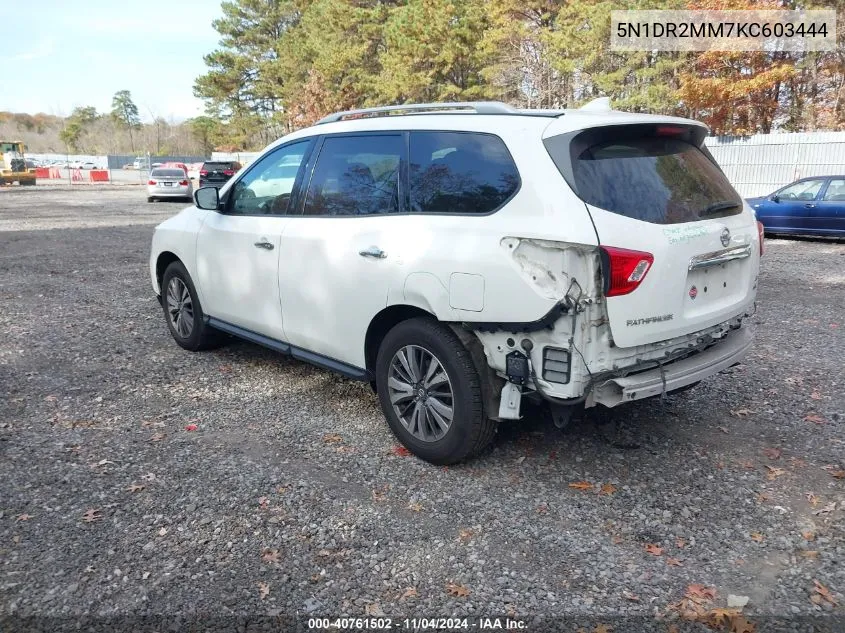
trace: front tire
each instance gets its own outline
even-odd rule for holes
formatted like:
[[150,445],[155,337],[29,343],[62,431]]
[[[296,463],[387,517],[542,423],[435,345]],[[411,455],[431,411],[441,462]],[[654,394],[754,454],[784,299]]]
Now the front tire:
[[161,302],[170,332],[177,344],[188,351],[198,351],[218,347],[222,341],[222,334],[205,324],[204,314],[195,289],[189,274],[181,262],[175,261],[168,266],[162,278],[161,288],[162,296]]
[[497,425],[484,414],[479,376],[469,352],[450,328],[432,319],[416,318],[402,322],[389,331],[379,349],[376,365],[376,383],[381,407],[392,431],[399,441],[421,459],[439,465],[454,464],[481,452],[492,440]]

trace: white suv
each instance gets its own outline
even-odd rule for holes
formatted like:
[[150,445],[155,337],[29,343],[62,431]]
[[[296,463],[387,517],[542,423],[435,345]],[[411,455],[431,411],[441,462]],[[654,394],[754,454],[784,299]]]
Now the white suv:
[[558,426],[578,407],[611,406],[683,389],[740,361],[753,337],[744,319],[753,311],[762,243],[759,224],[702,144],[708,128],[693,120],[615,112],[602,100],[575,111],[518,110],[500,103],[406,105],[339,113],[277,141],[224,186],[198,189],[194,205],[156,227],[149,270],[173,337],[184,349],[201,350],[219,343],[225,332],[374,385],[391,430],[415,455],[438,464],[455,463],[487,446],[500,419],[519,419],[524,399],[548,403]]

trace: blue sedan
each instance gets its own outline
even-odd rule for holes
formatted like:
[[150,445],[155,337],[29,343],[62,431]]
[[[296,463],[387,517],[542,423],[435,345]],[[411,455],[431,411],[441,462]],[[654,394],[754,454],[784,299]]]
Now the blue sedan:
[[753,208],[766,233],[777,234],[796,234],[845,237],[845,176],[819,176],[805,178],[790,184],[765,197],[751,198],[747,199],[748,204]]

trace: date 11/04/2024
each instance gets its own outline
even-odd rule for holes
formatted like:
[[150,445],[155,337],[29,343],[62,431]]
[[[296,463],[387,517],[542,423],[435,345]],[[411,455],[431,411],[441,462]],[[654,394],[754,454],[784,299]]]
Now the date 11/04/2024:
[[385,617],[343,617],[339,618],[308,618],[308,629],[319,630],[319,629],[356,630],[366,629],[375,630],[405,629],[414,631],[437,630],[526,630],[526,623],[518,619],[507,617],[451,618],[405,618],[397,619]]

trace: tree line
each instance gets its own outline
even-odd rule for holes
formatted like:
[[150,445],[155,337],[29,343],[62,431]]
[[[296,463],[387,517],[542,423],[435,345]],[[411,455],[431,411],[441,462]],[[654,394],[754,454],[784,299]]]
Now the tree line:
[[[641,112],[673,114],[704,120],[716,134],[744,134],[845,128],[845,0],[829,2],[798,2],[789,0],[633,0],[623,3],[603,0],[225,0],[221,5],[223,15],[212,24],[221,36],[219,48],[204,57],[209,71],[196,80],[193,93],[206,101],[207,114],[192,124],[205,143],[254,150],[290,131],[309,125],[330,112],[364,106],[437,101],[502,100],[519,107],[553,108],[576,107],[597,96],[609,96],[615,108]],[[738,53],[616,52],[610,49],[610,11],[620,9],[838,9],[839,48],[832,52],[742,52]]]
[[155,155],[209,155],[213,148],[209,134],[203,131],[203,117],[182,122],[169,121],[157,115],[150,123],[143,123],[137,106],[132,99],[130,91],[122,90],[114,94],[111,111],[102,113],[92,106],[78,106],[66,117],[40,113],[36,114],[0,112],[0,138],[23,141],[30,153],[59,153],[99,155],[108,154],[130,154],[150,152]]

